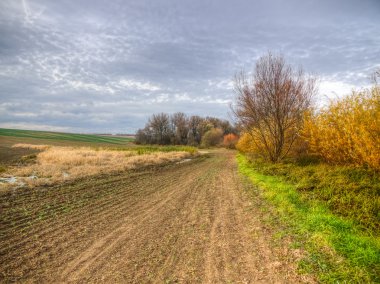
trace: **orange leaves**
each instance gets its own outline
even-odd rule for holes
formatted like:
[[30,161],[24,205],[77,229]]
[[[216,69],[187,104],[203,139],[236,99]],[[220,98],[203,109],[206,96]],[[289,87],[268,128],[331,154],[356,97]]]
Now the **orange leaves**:
[[321,156],[328,162],[342,164],[362,165],[377,169],[380,169],[380,96],[379,87],[373,87],[372,89],[359,92],[355,92],[349,96],[337,101],[331,102],[329,106],[318,113],[314,115],[309,114],[306,117],[302,135],[308,143],[310,151]]
[[223,139],[223,143],[224,147],[232,149],[234,149],[237,142],[238,142],[239,138],[238,136],[232,133],[224,135]]

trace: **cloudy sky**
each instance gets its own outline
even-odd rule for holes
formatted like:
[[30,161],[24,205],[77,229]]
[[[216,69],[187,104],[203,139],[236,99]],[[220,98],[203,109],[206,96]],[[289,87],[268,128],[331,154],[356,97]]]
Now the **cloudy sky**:
[[288,62],[319,76],[319,100],[349,93],[351,89],[368,85],[370,74],[380,66],[380,0],[264,0],[260,1],[152,0],[119,1],[77,0],[68,1],[34,0],[0,0],[0,127],[82,132],[130,133],[143,126],[148,116],[153,113],[182,111],[188,114],[208,115],[229,119],[229,104],[234,98],[231,81],[235,73],[241,69],[252,70],[255,60],[269,51],[283,54]]

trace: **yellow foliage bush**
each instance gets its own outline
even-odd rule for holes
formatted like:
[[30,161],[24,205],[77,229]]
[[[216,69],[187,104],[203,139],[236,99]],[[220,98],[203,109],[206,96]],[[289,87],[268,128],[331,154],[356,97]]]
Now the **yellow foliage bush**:
[[[240,151],[240,152],[252,154],[256,156],[259,156],[265,159],[265,155],[262,154],[264,150],[263,145],[260,145],[260,140],[255,138],[255,132],[248,133],[250,132],[244,132],[240,137],[236,145],[236,149]],[[289,157],[298,158],[306,155],[308,146],[303,137],[300,136],[295,139],[294,143],[290,146],[286,144],[286,148],[290,148],[286,156]]]
[[240,151],[240,152],[249,153],[256,153],[258,150],[253,140],[252,134],[248,133],[249,132],[244,132],[240,137],[236,145],[236,149]]
[[375,169],[380,169],[380,88],[377,86],[358,92],[353,92],[351,95],[339,100],[332,101],[329,106],[314,114],[308,114],[305,119],[305,122],[302,134],[307,143],[311,152],[320,156],[328,162],[339,164],[348,164],[364,166],[368,166]]

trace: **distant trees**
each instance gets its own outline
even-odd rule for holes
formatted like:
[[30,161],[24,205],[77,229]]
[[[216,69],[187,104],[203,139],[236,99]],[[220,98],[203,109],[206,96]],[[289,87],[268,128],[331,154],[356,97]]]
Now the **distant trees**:
[[199,116],[186,116],[183,112],[178,112],[170,115],[164,113],[154,114],[152,115],[143,129],[139,129],[136,134],[136,143],[141,144],[156,144],[165,145],[169,144],[186,145],[198,146],[201,145],[206,147],[218,145],[222,142],[224,134],[237,133],[236,128],[230,124],[230,122],[226,120],[222,120],[214,117],[207,117],[203,118]]
[[170,121],[169,115],[168,115],[164,113],[160,113],[158,114],[154,114],[149,120],[150,130],[153,136],[153,140],[158,142],[156,143],[160,144],[168,144],[170,141],[171,136]]
[[237,97],[236,103],[233,109],[235,115],[246,134],[245,139],[249,137],[252,144],[250,147],[255,149],[257,153],[273,162],[277,162],[286,156],[299,135],[299,131],[302,126],[305,111],[309,109],[312,98],[315,92],[315,79],[304,75],[302,69],[295,70],[290,66],[286,64],[283,56],[275,56],[270,53],[258,60],[252,75],[242,72],[235,76],[234,86]]

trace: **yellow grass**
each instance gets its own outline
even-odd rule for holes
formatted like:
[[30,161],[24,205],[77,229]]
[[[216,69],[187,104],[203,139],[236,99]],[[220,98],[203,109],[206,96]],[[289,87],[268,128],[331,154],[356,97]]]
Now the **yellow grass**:
[[17,143],[12,146],[12,148],[23,148],[37,150],[46,150],[52,146],[46,145],[35,145],[31,144]]
[[[35,164],[15,168],[10,170],[7,174],[21,178],[17,179],[31,186],[46,184],[51,184],[60,182],[64,180],[70,180],[87,176],[118,171],[123,171],[137,168],[149,165],[156,165],[169,162],[179,161],[192,155],[187,152],[156,152],[138,155],[135,151],[118,151],[102,149],[95,149],[87,147],[66,147],[39,145],[17,144],[13,147],[19,147],[43,150],[37,156]],[[32,176],[37,178],[29,178]]]

